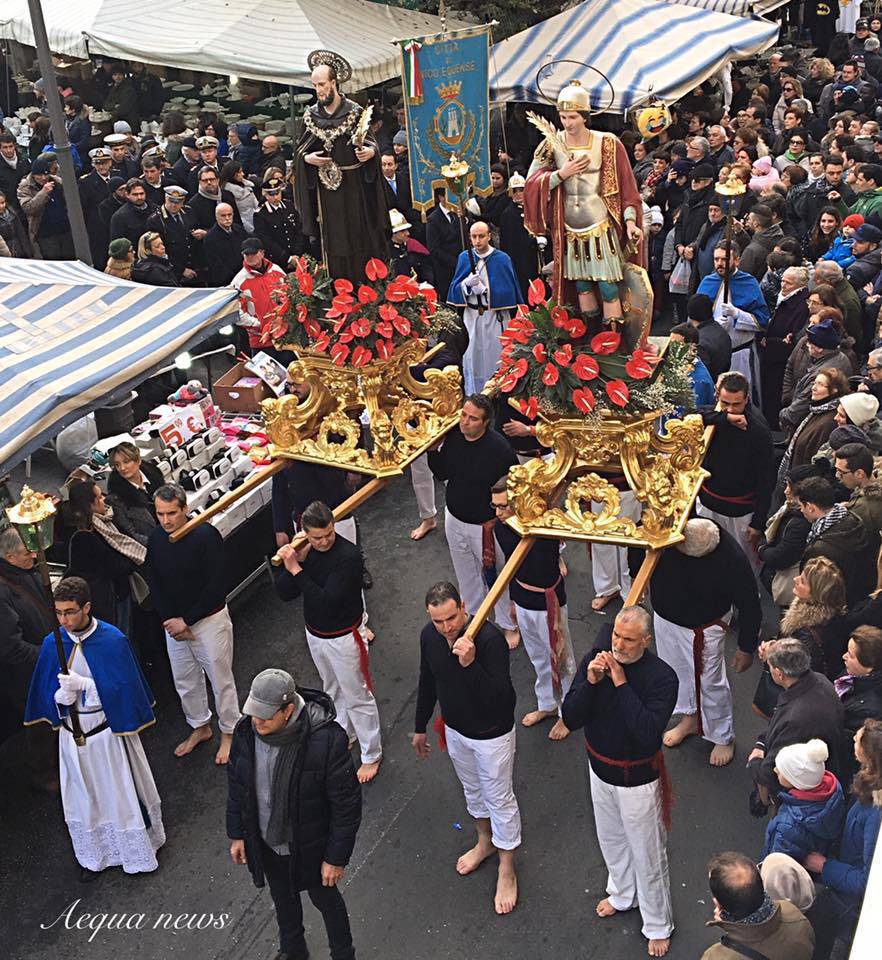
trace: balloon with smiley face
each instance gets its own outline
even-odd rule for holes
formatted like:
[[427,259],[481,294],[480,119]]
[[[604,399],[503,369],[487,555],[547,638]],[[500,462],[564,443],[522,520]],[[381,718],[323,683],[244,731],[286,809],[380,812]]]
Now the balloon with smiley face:
[[655,101],[636,111],[635,120],[637,128],[644,139],[652,139],[672,124],[672,118],[668,106],[660,101]]

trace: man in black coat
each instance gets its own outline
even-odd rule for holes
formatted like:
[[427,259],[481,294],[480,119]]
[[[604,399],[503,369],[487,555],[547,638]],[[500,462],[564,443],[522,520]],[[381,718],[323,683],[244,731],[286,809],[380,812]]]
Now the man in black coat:
[[828,768],[840,779],[845,759],[843,752],[843,706],[831,682],[823,675],[810,670],[810,656],[802,641],[786,637],[768,645],[765,655],[773,681],[782,688],[774,713],[766,729],[757,739],[755,747],[749,756],[747,766],[755,783],[760,789],[760,797],[765,803],[769,794],[774,795],[781,789],[775,770],[775,759],[780,748],[794,744],[803,744],[814,738],[823,739],[829,750]]
[[18,183],[30,173],[31,165],[26,156],[18,150],[15,138],[10,132],[0,133],[0,190],[6,195],[8,208],[19,213],[17,194]]
[[94,237],[97,249],[102,251],[95,265],[101,264],[103,269],[108,257],[108,247],[110,240],[110,226],[113,215],[127,203],[126,194],[126,182],[121,177],[111,176],[107,182],[111,192],[106,198],[98,203],[96,220],[94,226]]
[[457,215],[443,203],[444,190],[439,190],[436,194],[436,205],[427,219],[427,241],[435,282],[435,288],[442,303],[446,301],[448,291],[454,275],[458,257],[463,248],[462,237]]
[[338,886],[352,853],[361,819],[362,798],[344,730],[336,723],[333,703],[324,692],[296,687],[292,676],[281,670],[268,668],[255,677],[233,737],[228,773],[227,833],[232,842],[230,850],[233,863],[247,866],[258,889],[268,883],[277,914],[281,956],[287,960],[305,960],[309,954],[305,940],[300,892],[305,890],[323,918],[333,959],[353,960],[355,956],[346,906]]
[[732,343],[727,331],[713,318],[713,302],[710,297],[704,294],[695,294],[687,301],[687,311],[688,321],[698,329],[699,336],[698,355],[707,368],[715,382],[720,375],[730,370],[731,365]]
[[[35,567],[35,555],[28,550],[13,526],[0,532],[0,679],[0,743],[9,736],[21,730],[31,677],[44,637],[51,632],[55,621],[54,609],[49,603]],[[28,728],[27,747],[30,776],[35,786],[55,792],[59,789],[56,757],[57,747],[51,732],[42,723]]]
[[[678,255],[683,256],[688,245],[694,242],[708,218],[708,204],[714,195],[714,186],[715,172],[712,163],[702,162],[691,170],[691,180],[690,189],[687,193],[675,226],[675,243]],[[694,254],[691,252],[685,256],[691,260]]]
[[293,258],[306,252],[306,239],[301,230],[301,222],[294,205],[281,199],[285,181],[280,177],[272,177],[263,184],[262,191],[264,202],[254,214],[254,233],[262,242],[268,258],[283,269],[288,269]]
[[181,143],[181,154],[177,161],[171,166],[170,177],[173,182],[185,188],[187,187],[190,173],[202,164],[200,153],[196,147],[196,137],[187,137]]
[[110,223],[110,240],[124,237],[130,241],[134,249],[138,249],[138,243],[141,237],[149,228],[147,224],[155,208],[146,200],[146,191],[143,181],[137,178],[131,178],[126,185],[126,203],[112,215]]
[[88,153],[93,169],[87,174],[81,176],[78,182],[80,198],[83,211],[93,264],[96,269],[103,270],[108,256],[109,232],[102,219],[99,209],[100,205],[111,196],[110,175],[112,160],[111,152],[105,147],[97,147]]
[[203,242],[207,272],[206,283],[213,288],[229,285],[232,280],[242,267],[241,245],[247,238],[247,234],[243,226],[234,222],[234,210],[229,204],[221,203],[216,206],[216,224],[208,231]]

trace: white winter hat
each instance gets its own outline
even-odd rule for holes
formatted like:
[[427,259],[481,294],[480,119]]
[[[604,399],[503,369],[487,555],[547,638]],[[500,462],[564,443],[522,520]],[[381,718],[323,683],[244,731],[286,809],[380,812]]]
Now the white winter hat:
[[860,391],[841,396],[840,402],[851,423],[859,427],[863,427],[875,418],[879,407],[879,401],[872,393]]
[[823,778],[825,770],[825,763],[829,756],[827,744],[819,739],[813,739],[804,744],[795,744],[781,748],[775,758],[775,769],[795,788],[801,790],[811,790],[818,786]]
[[654,206],[650,208],[651,224],[656,225],[664,225],[664,216],[660,207]]

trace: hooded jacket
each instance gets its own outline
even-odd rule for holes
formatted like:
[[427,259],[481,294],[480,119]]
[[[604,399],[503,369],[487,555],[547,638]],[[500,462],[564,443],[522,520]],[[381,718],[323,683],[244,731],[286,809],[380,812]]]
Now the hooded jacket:
[[773,224],[767,228],[755,231],[742,253],[739,269],[751,274],[759,281],[766,272],[768,257],[775,245],[783,239],[784,235],[781,225]]
[[860,292],[865,284],[875,281],[882,268],[882,247],[878,246],[856,258],[845,270],[845,276],[856,291]]
[[825,855],[840,835],[844,824],[846,805],[841,784],[830,771],[825,771],[821,783],[813,790],[782,789],[778,794],[779,810],[767,827],[764,846],[760,860],[775,852],[785,853],[801,863],[809,852],[817,851]]
[[250,347],[261,347],[263,334],[270,326],[276,306],[271,294],[277,288],[284,286],[286,275],[283,269],[265,257],[263,271],[250,268],[243,260],[241,268],[229,284],[240,291],[240,317],[242,321],[257,320],[261,326],[247,326]]
[[235,124],[235,129],[241,143],[231,151],[232,158],[241,163],[246,175],[260,174],[261,147],[256,125],[248,123]]
[[836,563],[844,577],[849,605],[866,597],[875,584],[876,556],[873,551],[863,523],[855,513],[847,511],[841,520],[831,525],[805,548],[801,565],[801,569],[810,558],[824,556]]
[[[291,836],[290,875],[293,889],[302,890],[321,884],[321,863],[342,867],[347,865],[352,853],[361,819],[362,795],[348,747],[347,735],[335,720],[336,713],[330,698],[322,691],[298,688],[306,704],[296,722],[304,725],[302,740],[292,776],[289,795]],[[250,716],[243,716],[235,728],[228,767],[227,835],[231,839],[244,841],[248,867],[257,888],[266,885],[255,783],[255,734]]]
[[[874,478],[869,481],[865,486],[854,490],[847,507],[853,513],[862,521],[874,556],[878,554],[882,529],[882,482]],[[861,428],[870,435],[871,439],[879,439],[882,434],[882,423],[874,418],[869,425]],[[874,427],[875,438],[868,429],[870,425]]]
[[[50,196],[33,178],[33,174],[29,174],[18,183],[17,194],[18,203],[28,222],[28,237],[30,241],[34,258],[42,259],[37,238],[40,227]],[[50,179],[55,183],[55,190],[60,192],[63,199],[63,189],[61,177],[50,175]]]

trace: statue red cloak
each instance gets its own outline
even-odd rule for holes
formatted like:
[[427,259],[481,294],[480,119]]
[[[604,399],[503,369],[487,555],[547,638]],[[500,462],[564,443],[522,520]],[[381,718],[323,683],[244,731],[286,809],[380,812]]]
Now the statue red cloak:
[[[559,189],[552,190],[549,183],[552,169],[539,169],[527,179],[524,196],[524,224],[532,235],[546,235],[551,237],[554,256],[552,278],[552,286],[557,303],[574,306],[579,303],[574,282],[563,277],[565,239],[564,216],[564,192]],[[645,269],[647,265],[642,238],[635,254],[627,254],[627,237],[622,212],[630,206],[635,210],[638,227],[643,228],[643,210],[641,197],[624,146],[616,136],[608,135],[603,138],[601,157],[601,195],[618,232],[621,247],[627,261]]]

